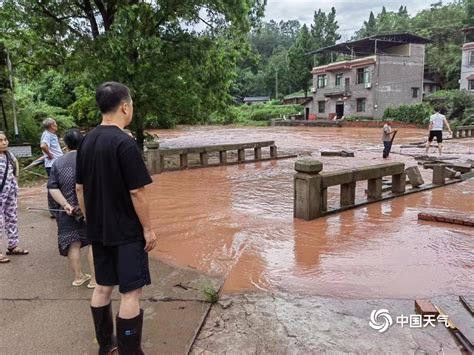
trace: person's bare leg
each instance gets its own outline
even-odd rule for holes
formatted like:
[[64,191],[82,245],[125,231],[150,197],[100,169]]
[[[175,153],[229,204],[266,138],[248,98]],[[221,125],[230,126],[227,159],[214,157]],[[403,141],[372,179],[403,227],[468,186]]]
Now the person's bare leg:
[[442,154],[442,143],[438,143],[439,156],[443,155]]
[[74,280],[76,281],[80,281],[83,277],[80,258],[80,250],[81,242],[74,242],[69,246],[67,258],[74,273]]
[[91,302],[91,306],[94,307],[102,307],[107,305],[110,304],[111,299],[111,295],[114,287],[112,286],[104,286],[97,284],[93,292]]
[[130,319],[135,317],[140,314],[140,305],[139,303],[142,292],[141,288],[122,294],[121,295],[121,300],[119,312],[119,317],[123,319]]
[[95,270],[93,260],[92,246],[89,246],[88,249],[88,262],[90,270],[91,275],[91,279],[89,283],[90,286],[95,286],[96,284],[95,274]]
[[428,154],[428,153],[430,146],[431,142],[429,140],[426,145],[426,151],[425,152],[427,156]]

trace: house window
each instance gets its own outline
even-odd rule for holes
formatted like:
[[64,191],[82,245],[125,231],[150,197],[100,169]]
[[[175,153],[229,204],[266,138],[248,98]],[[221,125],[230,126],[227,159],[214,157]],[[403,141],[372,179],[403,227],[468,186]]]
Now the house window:
[[416,87],[412,88],[412,97],[414,98],[418,98],[419,88],[414,88]]
[[324,88],[327,84],[327,75],[325,74],[321,75],[318,75],[317,78],[317,88]]
[[358,98],[357,101],[357,107],[356,111],[359,112],[365,112],[366,108],[366,99],[364,98]]
[[335,85],[337,86],[341,86],[342,84],[343,74],[336,74],[335,79]]
[[468,90],[474,90],[474,80],[468,80]]
[[474,66],[474,51],[470,51],[472,52],[469,52],[469,64],[467,65],[471,66]]
[[369,68],[367,67],[363,67],[365,68],[358,68],[357,71],[357,79],[356,83],[359,84],[369,83],[370,81]]
[[324,101],[318,101],[318,113],[325,113],[325,106],[326,102]]

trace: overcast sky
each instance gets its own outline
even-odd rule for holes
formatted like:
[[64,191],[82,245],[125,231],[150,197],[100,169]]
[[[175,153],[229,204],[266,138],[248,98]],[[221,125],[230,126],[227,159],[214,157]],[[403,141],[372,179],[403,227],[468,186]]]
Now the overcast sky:
[[[409,1],[375,0],[356,0],[352,1],[336,0],[321,0],[317,1],[305,0],[267,0],[265,16],[265,21],[276,20],[274,21],[296,19],[303,23],[310,24],[312,23],[314,11],[320,8],[325,12],[329,12],[331,7],[335,7],[339,27],[339,31],[342,36],[342,40],[347,40],[362,26],[363,22],[367,20],[371,11],[373,11],[375,16],[380,12],[384,5],[388,11],[398,11],[401,5],[406,6],[410,15],[414,15],[421,10],[429,8],[432,3],[439,2],[436,0],[413,0]],[[450,1],[443,1],[444,4]]]

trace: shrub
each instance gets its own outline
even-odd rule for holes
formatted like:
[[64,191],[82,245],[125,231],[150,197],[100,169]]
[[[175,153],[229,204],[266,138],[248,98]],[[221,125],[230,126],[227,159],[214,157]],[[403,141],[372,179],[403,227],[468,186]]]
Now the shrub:
[[250,121],[267,121],[272,118],[278,118],[284,116],[288,117],[288,116],[299,113],[304,109],[299,105],[275,105],[271,103],[266,104],[252,105],[231,106],[224,112],[215,112],[210,115],[209,120],[212,123],[224,124],[235,123],[247,123]]
[[414,123],[421,124],[425,124],[429,122],[429,118],[432,112],[432,109],[430,105],[425,103],[420,103],[422,104],[401,105],[397,108],[390,107],[385,110],[383,118],[386,120],[392,120],[397,121]]
[[447,115],[449,119],[459,119],[463,120],[466,109],[474,107],[474,95],[473,95],[465,90],[440,90],[426,97],[425,100],[431,104],[436,104],[444,106],[447,111]]

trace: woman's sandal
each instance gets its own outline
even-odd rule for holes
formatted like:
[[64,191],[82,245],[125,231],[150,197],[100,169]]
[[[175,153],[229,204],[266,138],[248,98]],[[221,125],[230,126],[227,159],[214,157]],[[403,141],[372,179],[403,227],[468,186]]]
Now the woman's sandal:
[[73,286],[80,286],[84,284],[86,282],[91,279],[91,275],[87,274],[83,274],[81,279],[79,280],[74,280],[72,283]]
[[0,263],[9,263],[10,261],[11,260],[7,257],[2,255],[0,255]]
[[25,255],[29,254],[29,251],[21,248],[17,246],[12,248],[7,248],[6,255]]

